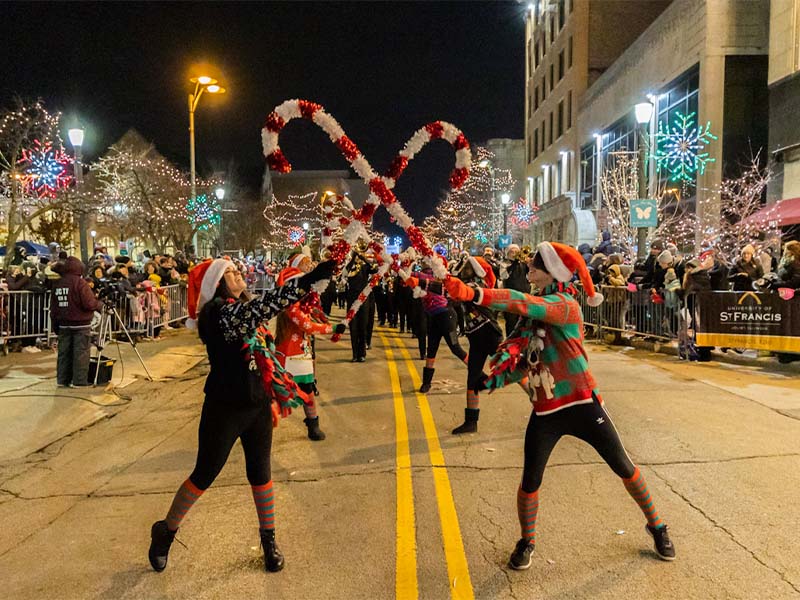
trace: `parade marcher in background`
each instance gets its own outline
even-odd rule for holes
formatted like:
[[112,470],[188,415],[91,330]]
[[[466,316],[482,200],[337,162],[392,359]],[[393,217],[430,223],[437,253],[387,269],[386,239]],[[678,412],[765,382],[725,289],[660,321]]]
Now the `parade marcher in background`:
[[563,244],[542,242],[529,264],[529,279],[538,291],[536,296],[511,290],[473,289],[452,276],[445,283],[448,294],[454,298],[497,310],[517,312],[524,320],[517,329],[519,336],[506,340],[492,360],[492,373],[486,384],[489,389],[495,389],[528,378],[533,409],[525,435],[523,476],[516,496],[521,535],[508,564],[515,569],[529,569],[534,548],[539,499],[538,494],[549,455],[562,436],[571,435],[591,444],[622,481],[645,515],[647,532],[653,537],[657,554],[664,560],[674,560],[675,552],[664,522],[659,515],[643,475],[627,454],[601,398],[595,381],[589,369],[583,342],[583,322],[580,307],[574,296],[577,292],[570,283],[577,272],[590,305],[599,305],[603,297],[595,291],[584,262],[577,250]]
[[[322,442],[326,437],[319,427],[319,420],[314,400],[316,380],[313,351],[313,336],[317,334],[344,333],[346,327],[340,323],[334,328],[328,321],[321,306],[319,295],[314,291],[278,315],[277,319],[275,340],[277,356],[286,370],[290,373],[300,389],[308,396],[308,401],[303,404],[309,440]],[[282,287],[291,280],[298,278],[311,271],[312,265],[311,261],[306,255],[294,255],[289,261],[289,266],[282,270],[277,279],[277,286]]]
[[[347,279],[347,290],[346,294],[347,308],[349,310],[367,285],[373,272],[369,261],[365,254],[366,246],[361,244],[354,250],[352,258],[344,269]],[[349,324],[349,330],[351,338],[352,362],[365,362],[368,343],[368,336],[370,309],[370,302],[363,302]]]
[[443,293],[440,282],[436,282],[429,267],[406,280],[406,285],[412,289],[418,286],[425,292],[421,299],[423,309],[427,317],[427,346],[425,356],[425,366],[423,370],[423,381],[419,390],[422,394],[429,392],[435,371],[435,359],[443,337],[453,355],[466,364],[468,355],[459,343],[457,329],[457,318],[454,310]]
[[76,257],[70,256],[63,262],[57,262],[52,269],[61,277],[53,283],[50,311],[53,328],[58,337],[57,385],[61,387],[71,386],[76,387],[89,386],[88,375],[90,355],[91,322],[95,311],[102,311],[102,303],[96,298],[88,284],[83,278],[83,263]]
[[393,289],[394,301],[398,317],[398,324],[400,333],[405,333],[407,328],[411,332],[413,329],[411,323],[411,315],[413,295],[413,291],[404,285],[401,277],[398,275],[394,278]]
[[[486,377],[483,370],[487,358],[495,352],[503,337],[495,312],[490,309],[470,302],[461,303],[465,313],[465,334],[469,341],[468,367],[465,416],[465,422],[453,430],[453,434],[471,433],[476,432],[480,413],[479,402],[479,392]],[[490,266],[483,258],[469,256],[456,269],[453,274],[472,287],[494,288],[496,279]]]
[[[520,250],[518,244],[510,244],[506,250],[507,263],[504,265],[502,287],[506,289],[511,289],[527,293],[530,292],[530,285],[527,279],[527,266],[520,259],[519,254]],[[505,332],[507,337],[513,330],[519,317],[515,314],[511,313],[504,314],[505,322]]]
[[387,318],[387,302],[386,297],[387,291],[383,278],[372,290],[372,294],[375,299],[376,310],[378,319],[378,326],[385,326]]
[[755,257],[755,249],[751,244],[747,244],[742,248],[740,257],[734,262],[727,278],[732,282],[732,289],[736,291],[753,291],[753,282],[764,276],[762,264]]
[[275,572],[283,569],[284,559],[275,542],[275,510],[270,458],[273,422],[271,402],[280,402],[283,412],[303,401],[304,395],[275,357],[272,339],[264,324],[283,309],[304,297],[314,283],[330,277],[334,267],[331,261],[320,264],[314,271],[272,291],[265,291],[253,300],[248,298],[241,273],[230,260],[218,259],[200,264],[192,271],[189,287],[195,290],[200,279],[197,306],[189,305],[192,326],[196,326],[208,353],[210,369],[204,388],[205,395],[199,427],[199,442],[195,469],[179,489],[165,519],[152,524],[149,560],[155,571],[163,571],[167,564],[169,550],[179,527],[188,511],[215,479],[223,467],[236,440],[240,438],[245,457],[246,470],[256,507],[266,570]]
[[483,256],[482,258],[489,264],[495,274],[500,274],[500,264],[495,258],[495,249],[489,245],[484,248]]

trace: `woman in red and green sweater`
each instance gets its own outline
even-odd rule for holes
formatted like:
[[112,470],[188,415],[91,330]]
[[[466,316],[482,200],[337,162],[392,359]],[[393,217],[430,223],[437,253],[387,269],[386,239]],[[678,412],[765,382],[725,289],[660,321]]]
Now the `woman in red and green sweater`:
[[674,560],[675,552],[664,522],[660,517],[643,476],[630,459],[606,410],[589,367],[583,344],[583,319],[571,282],[577,272],[591,305],[600,305],[603,296],[595,291],[584,261],[575,249],[562,244],[542,242],[528,265],[528,279],[539,291],[535,296],[508,289],[473,289],[452,276],[445,283],[448,294],[455,299],[523,316],[514,331],[498,350],[491,362],[492,373],[485,385],[489,390],[528,379],[528,388],[533,407],[525,438],[523,475],[517,498],[521,537],[510,558],[509,565],[518,570],[530,568],[535,542],[535,531],[538,508],[538,492],[549,456],[562,435],[571,435],[591,444],[620,478],[647,518],[647,530],[654,540],[656,552],[663,560]]

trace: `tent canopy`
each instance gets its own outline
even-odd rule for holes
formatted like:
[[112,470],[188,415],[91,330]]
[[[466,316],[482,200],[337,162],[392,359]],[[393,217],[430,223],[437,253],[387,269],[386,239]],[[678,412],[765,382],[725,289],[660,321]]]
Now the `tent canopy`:
[[[15,246],[24,248],[28,256],[34,255],[43,256],[50,256],[51,252],[47,246],[26,240],[16,241]],[[5,256],[6,252],[6,246],[0,246],[0,256]]]

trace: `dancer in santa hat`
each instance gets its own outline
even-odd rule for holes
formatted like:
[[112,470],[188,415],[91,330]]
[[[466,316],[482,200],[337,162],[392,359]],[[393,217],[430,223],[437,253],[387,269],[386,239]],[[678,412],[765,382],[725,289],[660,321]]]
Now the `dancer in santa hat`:
[[170,547],[186,513],[212,483],[223,467],[236,440],[240,439],[244,451],[247,473],[256,506],[266,570],[280,571],[285,562],[275,542],[275,517],[270,458],[273,425],[271,403],[278,402],[284,411],[303,402],[303,394],[274,356],[274,344],[264,324],[273,316],[305,296],[315,282],[330,278],[335,265],[331,262],[322,263],[310,273],[251,299],[241,273],[229,259],[217,259],[200,264],[191,271],[189,289],[197,304],[191,306],[200,336],[206,347],[210,366],[204,389],[205,395],[199,427],[199,441],[195,468],[177,492],[165,519],[155,522],[151,527],[150,563],[157,572],[166,569]]
[[516,499],[522,535],[510,557],[509,565],[515,569],[527,569],[531,564],[531,555],[534,550],[539,488],[549,456],[559,439],[566,434],[577,437],[592,445],[623,482],[626,489],[642,510],[647,520],[646,530],[653,538],[658,557],[672,561],[676,555],[664,522],[658,512],[643,475],[627,454],[610,417],[605,409],[594,379],[589,369],[583,342],[583,322],[580,306],[574,297],[576,291],[570,282],[577,275],[592,307],[599,305],[603,298],[595,289],[581,255],[573,248],[558,243],[542,242],[528,265],[528,278],[538,291],[533,295],[506,289],[472,288],[453,276],[444,283],[448,294],[458,300],[519,315],[523,318],[514,332],[516,336],[505,341],[491,361],[492,373],[486,385],[489,390],[529,378],[529,393],[533,408],[525,437],[523,475]]
[[[465,422],[453,430],[453,434],[471,433],[476,432],[480,412],[479,405],[479,392],[486,377],[483,370],[487,358],[495,353],[503,337],[495,311],[472,302],[462,302],[464,314],[464,330],[469,342],[468,366],[465,418]],[[495,288],[496,277],[489,263],[481,257],[468,256],[454,269],[453,274],[469,286],[475,288]]]
[[[340,323],[334,328],[329,322],[322,309],[320,298],[317,291],[313,291],[278,315],[276,327],[276,347],[277,357],[303,392],[307,394],[308,399],[303,405],[305,416],[304,422],[307,426],[309,439],[313,441],[323,441],[326,436],[319,426],[319,420],[314,399],[316,387],[316,378],[314,360],[314,334],[344,333],[346,326]],[[289,265],[281,271],[277,279],[277,285],[281,286],[310,272],[312,268],[311,258],[303,254],[296,254],[290,258]]]
[[[406,285],[412,289],[420,288],[423,294],[421,299],[426,318],[427,332],[427,344],[422,384],[419,391],[426,394],[430,390],[435,370],[435,362],[440,344],[443,337],[452,354],[467,365],[468,354],[461,346],[458,340],[458,322],[456,313],[452,305],[444,295],[441,282],[435,279],[430,268],[427,268],[406,280]],[[440,256],[446,268],[447,262],[444,257]]]

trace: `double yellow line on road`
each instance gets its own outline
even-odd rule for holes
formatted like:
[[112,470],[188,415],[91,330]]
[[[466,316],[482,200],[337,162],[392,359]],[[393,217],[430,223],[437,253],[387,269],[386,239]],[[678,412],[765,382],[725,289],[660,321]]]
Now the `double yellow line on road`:
[[[397,503],[396,544],[396,599],[416,599],[418,595],[416,552],[416,532],[413,499],[413,492],[406,412],[396,360],[387,336],[379,333],[385,348],[393,394],[395,414],[397,449],[396,465]],[[433,417],[426,395],[415,392],[424,428],[430,459],[442,532],[444,550],[447,566],[451,598],[461,600],[472,600],[474,596],[450,482]],[[420,377],[407,349],[400,338],[394,335],[392,340],[402,356],[415,390],[421,386]]]

